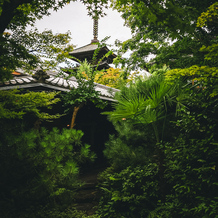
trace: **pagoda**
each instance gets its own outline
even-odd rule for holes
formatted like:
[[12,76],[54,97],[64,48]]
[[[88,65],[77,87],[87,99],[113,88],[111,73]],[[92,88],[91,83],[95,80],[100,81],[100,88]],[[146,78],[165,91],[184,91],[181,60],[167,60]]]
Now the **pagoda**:
[[[109,64],[113,63],[113,59],[117,57],[116,56],[115,54],[112,54],[107,57],[104,56],[110,51],[107,47],[108,46],[99,47],[98,32],[98,19],[94,19],[93,32],[93,34],[94,38],[92,39],[90,44],[86,45],[76,49],[72,52],[69,54],[71,55],[73,60],[76,61],[82,61],[80,62],[87,60],[87,62],[91,64],[94,68],[95,67],[97,66],[97,70],[107,69],[111,67],[110,66]],[[95,59],[93,60],[94,53],[96,49],[100,49],[99,50]],[[100,64],[99,62],[100,60]]]

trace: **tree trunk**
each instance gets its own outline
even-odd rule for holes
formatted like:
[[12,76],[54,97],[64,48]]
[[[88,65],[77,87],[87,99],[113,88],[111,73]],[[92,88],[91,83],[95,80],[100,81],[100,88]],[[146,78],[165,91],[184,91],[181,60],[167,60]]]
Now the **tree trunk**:
[[84,103],[80,104],[79,106],[75,106],[74,109],[71,121],[70,129],[74,129],[73,128],[76,124],[75,123],[76,117],[79,110],[79,109],[83,107]]
[[3,1],[3,4],[1,6],[2,10],[0,16],[0,34],[2,35],[3,33],[10,23],[15,15],[16,11],[17,8],[21,5],[27,3],[31,3],[34,1],[30,0],[13,0],[9,1]]

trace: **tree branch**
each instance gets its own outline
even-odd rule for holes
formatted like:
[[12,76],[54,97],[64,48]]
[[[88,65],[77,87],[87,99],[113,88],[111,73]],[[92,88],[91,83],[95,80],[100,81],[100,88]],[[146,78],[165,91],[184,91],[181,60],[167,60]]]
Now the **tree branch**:
[[18,7],[19,6],[26,3],[30,3],[34,1],[32,0],[11,0],[9,1],[4,1],[1,7],[2,9],[2,11],[0,15],[0,34],[2,35],[5,30],[8,26],[12,20],[16,13],[16,10]]

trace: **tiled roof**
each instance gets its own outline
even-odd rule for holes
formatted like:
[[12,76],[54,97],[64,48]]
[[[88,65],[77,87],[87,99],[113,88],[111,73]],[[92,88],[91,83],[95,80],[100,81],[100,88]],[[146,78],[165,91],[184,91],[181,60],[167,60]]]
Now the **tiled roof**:
[[73,54],[81,53],[85,52],[94,51],[98,48],[98,44],[91,44],[93,43],[86,45],[82,47],[75,49],[69,54],[72,55],[70,54],[74,55]]
[[[93,43],[86,45],[82,47],[78,48],[74,50],[70,53],[69,54],[73,57],[70,59],[74,60],[79,61],[77,60],[83,61],[86,59],[89,63],[93,64],[93,57],[95,50],[99,48],[100,49],[97,54],[96,61],[98,62],[101,58],[101,62],[104,61],[107,61],[107,63],[112,63],[114,58],[116,58],[116,55],[113,53],[106,57],[105,54],[109,52],[110,50],[106,47],[108,46],[99,47],[99,45],[94,43]],[[98,71],[99,70],[103,69],[103,67],[99,66],[103,64],[101,63],[100,64],[98,67]],[[105,69],[109,68],[108,64]]]
[[[67,80],[62,76],[57,76],[57,73],[53,71],[47,71],[46,74],[49,75],[49,78],[44,80],[45,81],[40,81],[32,77],[32,75],[22,74],[22,76],[18,76],[8,81],[1,83],[0,84],[0,90],[6,90],[19,88],[17,89],[24,89],[37,88],[37,87],[41,88],[45,88],[58,91],[70,91],[73,87],[77,88],[78,85],[76,79],[73,77]],[[113,101],[114,101],[113,96],[115,92],[120,91],[117,89],[111,88],[104,85],[103,85],[96,83],[95,89],[100,92],[101,98],[106,100]]]

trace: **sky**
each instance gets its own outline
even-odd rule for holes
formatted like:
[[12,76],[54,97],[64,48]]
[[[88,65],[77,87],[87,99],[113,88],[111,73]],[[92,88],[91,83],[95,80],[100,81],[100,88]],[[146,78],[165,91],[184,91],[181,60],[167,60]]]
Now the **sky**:
[[[56,12],[52,12],[50,16],[46,16],[42,19],[37,21],[35,26],[37,27],[39,31],[44,31],[45,29],[54,31],[52,33],[65,33],[69,30],[71,32],[72,42],[71,43],[77,48],[81,47],[85,45],[90,44],[93,37],[93,21],[91,17],[87,15],[88,13],[85,6],[80,2],[72,2],[64,7],[65,8],[60,9]],[[129,27],[124,26],[124,21],[121,16],[118,12],[111,9],[105,9],[106,16],[102,18],[98,21],[98,40],[100,41],[104,39],[105,37],[110,36],[106,43],[113,46],[108,46],[109,50],[110,48],[116,49],[115,48],[114,44],[116,39],[117,39],[123,42],[124,41],[131,38],[131,31]],[[128,51],[124,56],[128,58],[130,54]],[[110,66],[115,67],[114,64]],[[143,70],[143,74],[145,73]]]
[[[87,15],[87,11],[84,5],[80,2],[72,2],[56,12],[52,12],[50,16],[45,17],[41,20],[37,21],[35,26],[41,31],[45,30],[45,29],[49,30],[53,30],[53,33],[64,33],[70,30],[72,39],[72,44],[76,46],[76,48],[89,44],[93,38],[93,22],[92,18]],[[98,38],[100,40],[104,39],[106,36],[110,36],[110,39],[106,42],[113,45],[116,39],[123,41],[127,40],[127,39],[131,38],[131,32],[129,28],[124,25],[124,21],[118,12],[110,9],[104,11],[108,15],[99,19]]]

